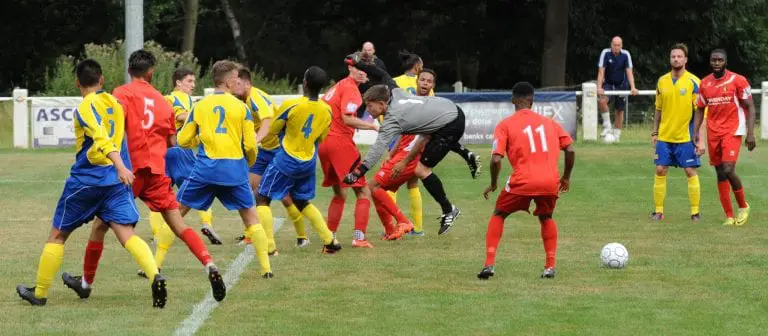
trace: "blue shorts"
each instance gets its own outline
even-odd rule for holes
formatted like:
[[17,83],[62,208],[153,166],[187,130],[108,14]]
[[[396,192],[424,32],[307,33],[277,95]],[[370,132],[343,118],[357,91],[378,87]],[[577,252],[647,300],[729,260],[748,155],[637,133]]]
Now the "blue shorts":
[[254,165],[249,168],[249,173],[255,174],[261,176],[263,176],[266,170],[269,165],[273,160],[277,150],[266,150],[260,148],[257,155],[256,161]]
[[176,186],[180,188],[183,183],[189,176],[194,167],[196,158],[192,149],[188,149],[179,147],[173,147],[168,149],[166,156],[166,175],[168,175]]
[[215,197],[229,210],[249,209],[255,205],[253,193],[248,182],[235,186],[225,186],[205,183],[191,179],[186,179],[180,188],[176,199],[182,204],[191,208],[199,210],[206,210],[210,208],[213,202]]
[[655,158],[654,163],[659,166],[671,166],[683,168],[698,167],[700,166],[700,160],[695,151],[695,147],[692,142],[680,143],[672,143],[661,141],[657,141]]
[[108,223],[127,225],[135,225],[139,219],[139,214],[136,208],[132,191],[130,187],[120,184],[109,186],[90,186],[80,183],[77,179],[70,177],[66,182],[63,191],[56,208],[52,224],[55,229],[70,233],[82,225],[91,221],[97,216]]
[[[625,110],[626,106],[627,96],[608,96],[609,104],[612,102],[614,103],[614,108],[617,110]],[[627,82],[619,84],[603,83],[603,89],[606,91],[624,91],[629,90],[629,84]]]
[[274,164],[269,166],[263,176],[258,190],[259,194],[274,200],[282,200],[286,195],[290,195],[293,200],[297,200],[308,201],[313,199],[315,195],[316,174],[313,173],[303,177],[292,177],[281,173]]

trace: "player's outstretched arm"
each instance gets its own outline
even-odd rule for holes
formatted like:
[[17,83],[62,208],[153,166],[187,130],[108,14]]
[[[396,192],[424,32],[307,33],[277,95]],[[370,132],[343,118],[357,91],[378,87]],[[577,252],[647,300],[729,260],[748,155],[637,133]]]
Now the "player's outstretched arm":
[[198,130],[199,127],[194,117],[194,108],[190,113],[184,125],[177,135],[177,141],[180,146],[186,148],[193,148],[199,145]]
[[575,151],[572,146],[573,145],[569,145],[563,149],[565,156],[565,160],[564,171],[562,176],[560,180],[560,192],[565,192],[569,191],[571,173],[575,163]]
[[489,194],[496,191],[497,187],[498,178],[501,168],[501,163],[503,159],[503,156],[498,154],[493,154],[490,160],[489,169],[490,167],[490,180],[491,178],[490,184],[484,191],[483,195],[486,200],[489,199]]
[[371,64],[363,62],[355,62],[353,59],[353,66],[362,71],[375,80],[377,80],[381,83],[387,85],[391,90],[398,87],[396,83],[390,75],[385,70],[380,68],[374,64]]
[[361,130],[370,130],[379,131],[379,127],[373,123],[366,122],[352,114],[343,114],[343,121],[345,125]]

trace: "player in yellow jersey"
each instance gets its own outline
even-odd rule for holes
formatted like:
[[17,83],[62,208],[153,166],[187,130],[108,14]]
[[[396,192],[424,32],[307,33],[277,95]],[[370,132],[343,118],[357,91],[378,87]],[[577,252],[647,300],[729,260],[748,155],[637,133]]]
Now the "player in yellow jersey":
[[238,77],[239,65],[230,61],[217,61],[212,68],[212,76],[216,90],[214,94],[206,97],[196,103],[177,137],[179,145],[186,148],[198,148],[197,157],[193,170],[180,189],[177,198],[182,205],[179,210],[185,215],[191,208],[199,210],[209,209],[215,197],[229,210],[238,210],[256,251],[256,255],[261,265],[261,275],[270,279],[273,275],[267,252],[267,237],[262,225],[258,223],[258,218],[254,204],[254,196],[248,182],[248,167],[255,163],[257,152],[256,134],[250,110],[232,93],[240,84]]
[[671,71],[658,79],[655,109],[654,126],[651,136],[656,152],[654,162],[656,166],[653,190],[655,209],[651,216],[652,220],[659,221],[664,220],[664,201],[666,194],[666,178],[669,166],[682,167],[688,179],[688,194],[690,202],[691,221],[698,222],[700,218],[700,184],[696,169],[700,166],[699,157],[702,153],[704,146],[701,140],[697,144],[692,141],[694,107],[699,91],[699,78],[686,71],[688,49],[685,44],[677,43],[670,50]]
[[[149,246],[133,232],[139,218],[130,186],[134,179],[127,149],[123,108],[113,96],[102,90],[103,80],[101,67],[96,61],[88,59],[79,63],[76,68],[77,85],[83,98],[74,115],[74,124],[77,154],[54,215],[51,233],[43,249],[39,264],[36,284],[33,288],[19,285],[16,289],[19,296],[33,305],[46,305],[48,290],[61,265],[64,253],[64,245],[71,233],[80,226],[91,221],[97,216],[105,222],[99,229],[105,231],[112,229],[118,240],[133,256],[144,271],[149,275],[152,290],[153,306],[163,308],[166,303],[167,294],[165,281],[159,273]],[[87,298],[90,294],[97,263],[86,263],[84,278],[72,277],[67,273],[62,274],[63,281],[80,281],[84,287],[77,294],[82,298]],[[87,253],[96,246],[89,242],[85,260],[94,258]]]
[[[251,73],[247,68],[241,68],[238,75],[243,85],[243,92],[242,97],[253,114],[254,122],[257,132],[257,141],[259,145],[259,150],[255,164],[249,168],[249,179],[252,190],[256,194],[263,175],[267,167],[271,162],[280,146],[280,142],[277,135],[269,133],[277,107],[270,96],[264,91],[252,86]],[[296,246],[302,248],[308,246],[309,242],[305,229],[303,217],[288,195],[282,201],[288,215],[297,233],[297,242]],[[269,255],[274,256],[278,254],[274,234],[274,227],[264,226],[269,242]]]
[[[421,72],[424,66],[423,60],[418,55],[404,51],[400,51],[399,55],[401,59],[403,71],[404,71],[403,75],[393,78],[398,87],[413,95],[417,95],[418,82],[418,76]],[[430,90],[427,95],[434,96],[434,90]]]
[[289,195],[300,211],[308,219],[323,241],[323,253],[332,254],[340,250],[341,246],[333,236],[319,210],[310,202],[315,196],[317,149],[317,144],[325,139],[329,132],[332,116],[331,107],[319,99],[319,92],[329,81],[324,69],[313,66],[306,70],[303,82],[305,97],[286,101],[282,104],[270,129],[270,135],[279,136],[281,140],[281,146],[268,166],[259,187],[257,198],[258,205],[257,209],[260,222],[266,226],[272,225],[273,217],[269,205],[272,199],[283,199]]

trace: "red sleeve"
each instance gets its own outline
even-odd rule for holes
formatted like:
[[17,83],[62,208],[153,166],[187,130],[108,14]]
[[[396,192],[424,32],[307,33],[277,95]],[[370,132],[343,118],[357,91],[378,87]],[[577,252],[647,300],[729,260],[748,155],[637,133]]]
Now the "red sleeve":
[[696,106],[699,108],[705,108],[707,105],[707,101],[703,91],[700,85],[698,96],[696,102]]
[[749,100],[752,98],[751,91],[751,87],[749,83],[746,79],[746,78],[742,76],[738,76],[736,83],[736,88],[737,92],[736,93],[739,100]]
[[573,143],[573,141],[569,134],[567,133],[561,125],[554,121],[551,121],[554,127],[556,128],[559,141],[559,145],[561,150],[564,149]]
[[340,107],[342,114],[352,115],[356,114],[358,109],[362,104],[362,98],[359,91],[356,87],[347,86],[341,91],[340,103]]
[[501,123],[495,128],[492,149],[492,155],[499,155],[503,157],[507,156],[508,134],[508,128],[506,123]]

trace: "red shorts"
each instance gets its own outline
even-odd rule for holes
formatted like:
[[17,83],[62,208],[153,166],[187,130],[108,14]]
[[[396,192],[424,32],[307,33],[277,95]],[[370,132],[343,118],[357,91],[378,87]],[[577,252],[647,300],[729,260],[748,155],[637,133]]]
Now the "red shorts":
[[363,187],[368,185],[363,175],[355,184],[347,184],[343,182],[344,176],[350,172],[361,162],[360,154],[354,142],[350,139],[348,140],[337,137],[328,137],[322,142],[318,148],[318,154],[324,175],[322,186],[327,187],[338,185],[345,187]]
[[495,209],[498,211],[510,214],[519,211],[524,211],[529,212],[529,208],[532,201],[536,204],[536,208],[533,213],[534,216],[553,215],[558,197],[557,195],[544,195],[530,196],[513,194],[509,193],[505,190],[503,190],[497,199]]
[[708,138],[708,143],[709,159],[710,165],[715,166],[720,165],[724,162],[736,162],[738,158],[742,142],[742,136],[728,136],[720,138]]
[[172,182],[170,178],[164,174],[152,174],[149,168],[143,168],[134,172],[135,178],[132,187],[134,195],[143,201],[151,211],[156,212],[178,209],[179,205],[176,199],[175,194],[172,188]]
[[376,181],[378,182],[381,188],[390,191],[397,191],[398,188],[412,179],[415,175],[415,171],[419,161],[419,157],[414,158],[406,167],[397,178],[391,178],[392,170],[395,164],[401,161],[407,156],[407,151],[405,155],[396,155],[395,157],[391,158],[385,162],[375,176]]

